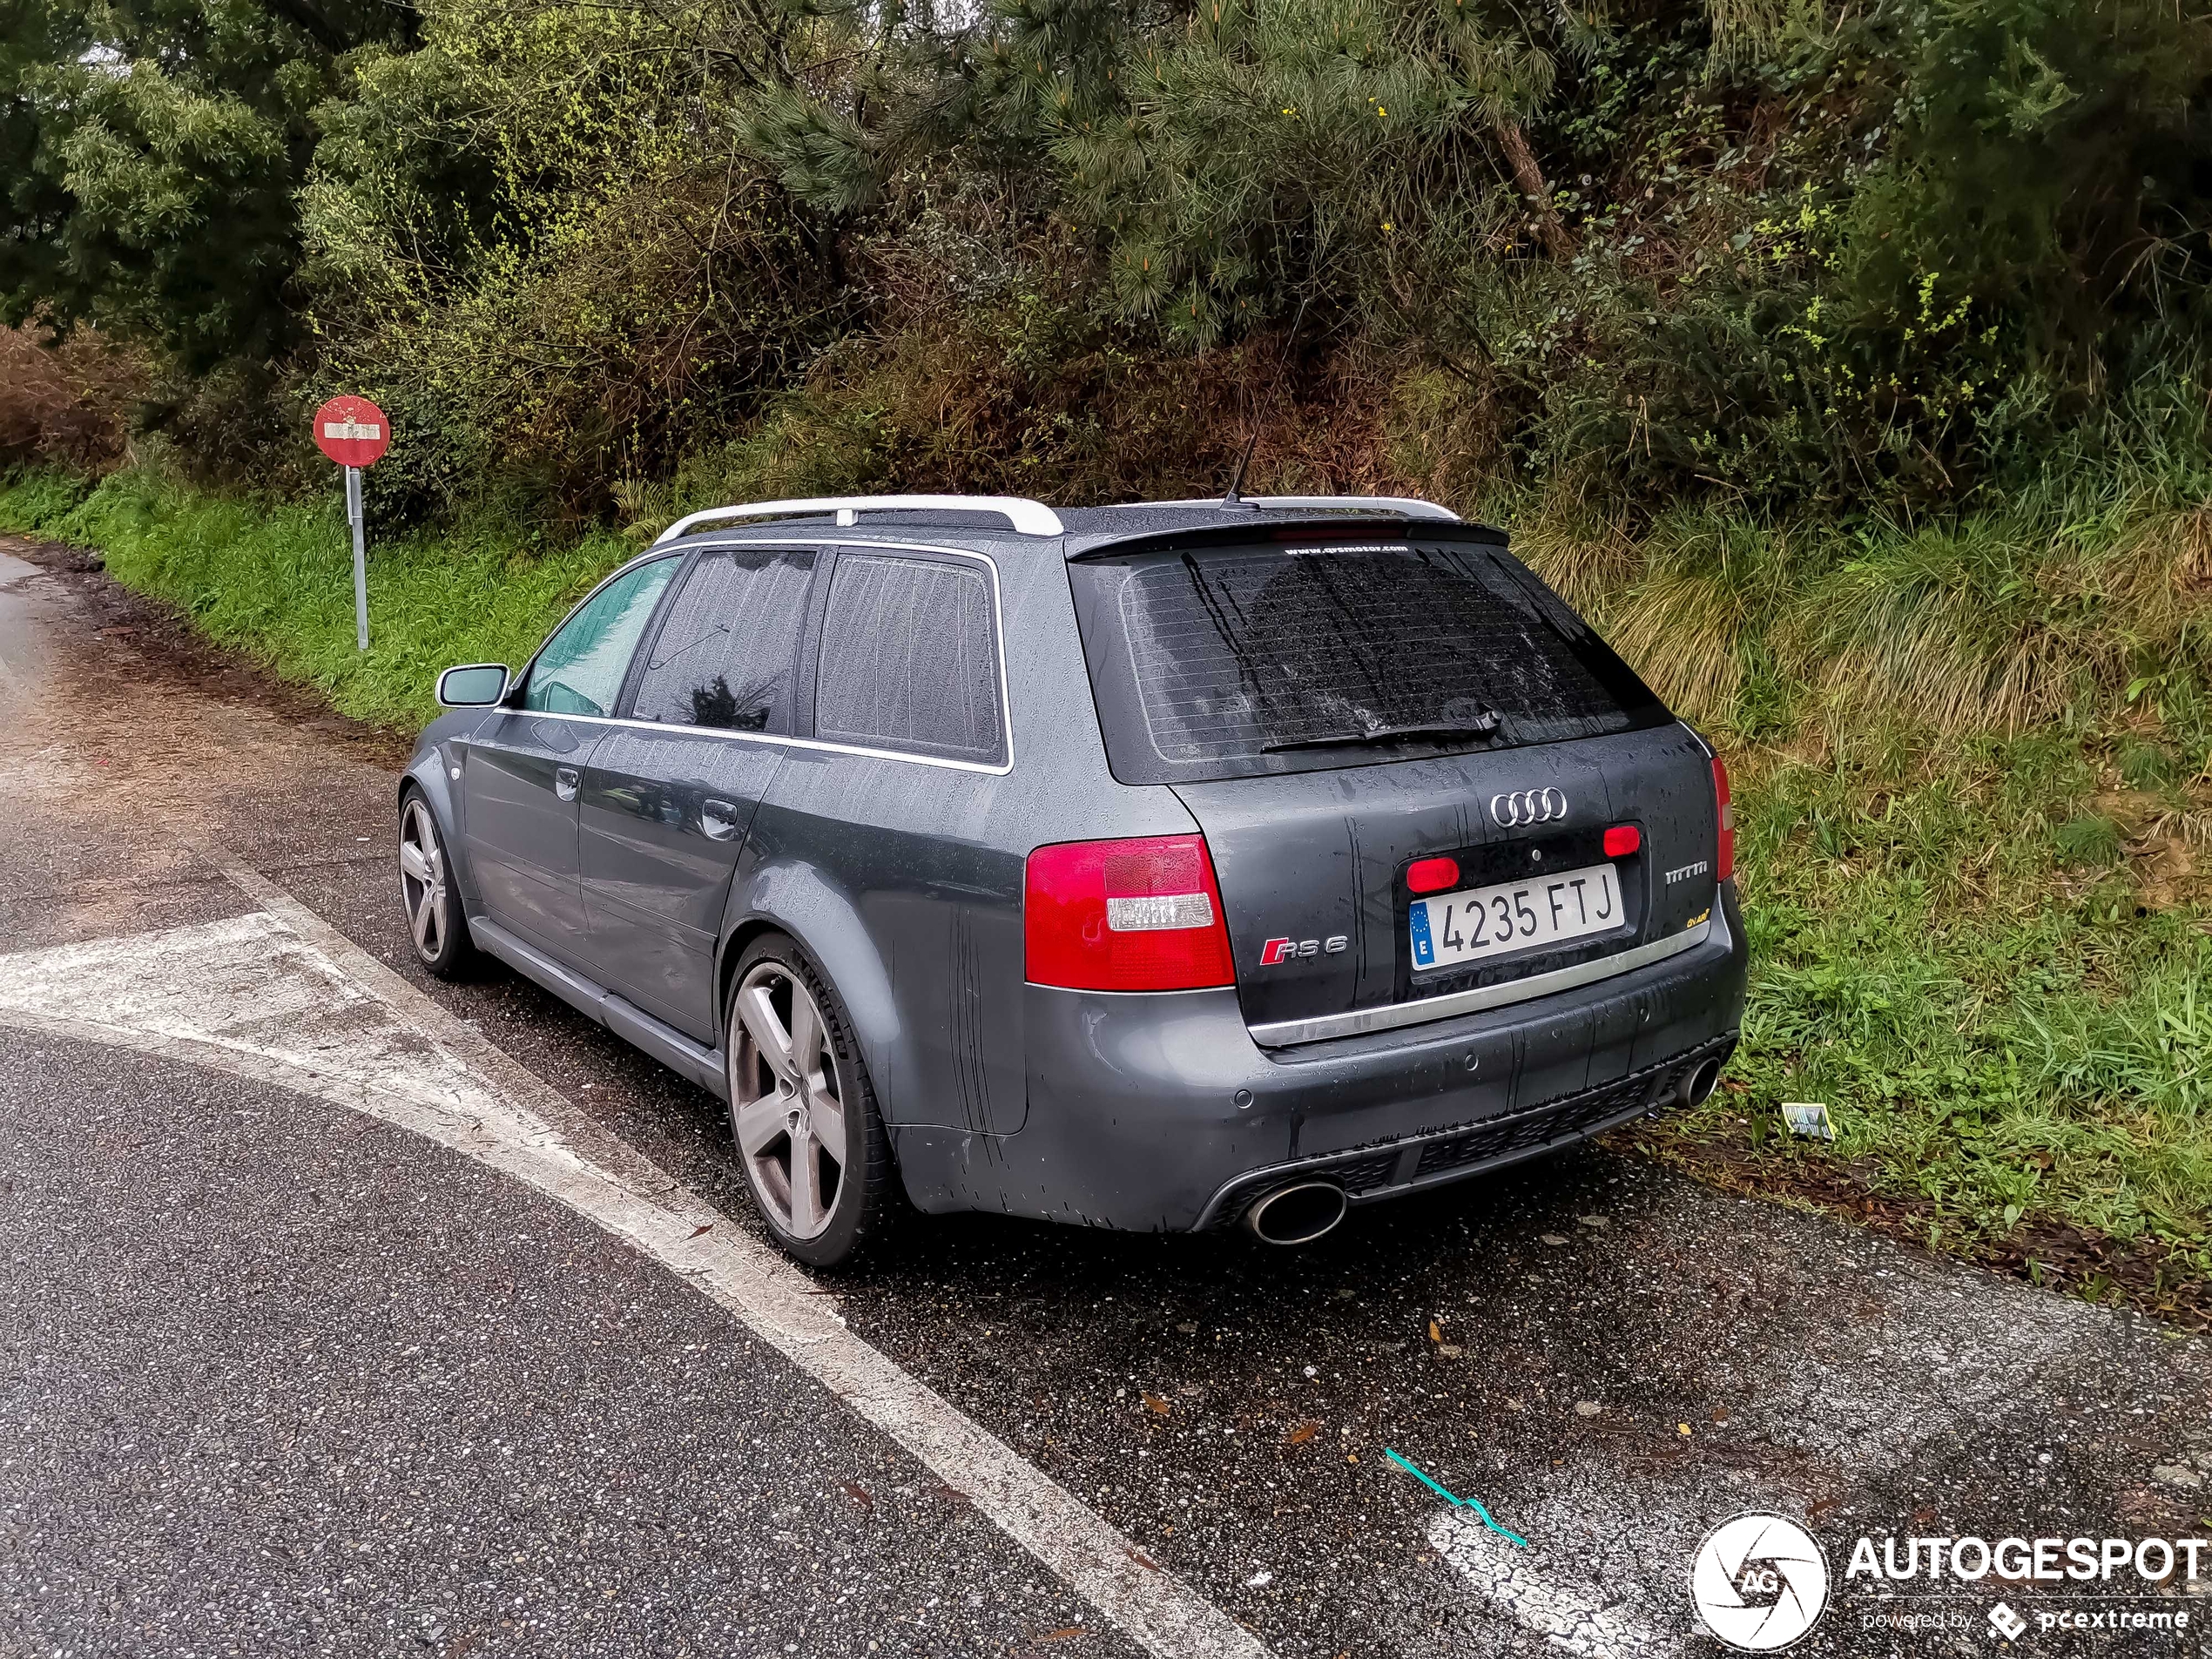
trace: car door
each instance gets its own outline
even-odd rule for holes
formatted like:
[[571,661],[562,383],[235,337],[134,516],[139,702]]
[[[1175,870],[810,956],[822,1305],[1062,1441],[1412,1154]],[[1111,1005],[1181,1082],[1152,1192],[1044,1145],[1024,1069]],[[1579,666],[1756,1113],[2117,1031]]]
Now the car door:
[[714,1040],[714,953],[734,870],[752,818],[786,752],[775,739],[794,731],[798,664],[812,606],[818,556],[813,549],[741,545],[707,550],[698,556],[664,610],[635,680],[626,718],[594,752],[585,771],[580,812],[582,880],[594,975],[635,1003],[705,1043]]
[[462,836],[484,906],[493,920],[570,962],[581,962],[585,932],[577,844],[577,807],[585,763],[605,734],[633,652],[681,558],[669,556],[631,566],[609,580],[584,601],[540,648],[510,703],[493,711],[462,746]]
[[899,1039],[913,1065],[875,1068],[872,1079],[889,1121],[1002,1135],[1022,1129],[1027,1109],[1022,1030],[1023,854],[998,844],[1012,761],[1001,654],[995,569],[981,558],[916,550],[843,548],[829,574],[812,668],[812,744],[792,749],[749,833],[747,859],[797,858],[843,895],[889,974],[899,1012]]

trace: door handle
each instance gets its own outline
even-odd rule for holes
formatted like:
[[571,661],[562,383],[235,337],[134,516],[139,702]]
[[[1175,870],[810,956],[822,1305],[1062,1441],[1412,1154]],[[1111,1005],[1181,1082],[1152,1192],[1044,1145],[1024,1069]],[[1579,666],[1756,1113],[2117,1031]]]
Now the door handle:
[[555,773],[555,786],[557,797],[563,802],[575,801],[580,789],[580,772],[577,768],[570,766],[558,766]]
[[701,804],[702,831],[711,839],[725,841],[738,833],[738,809],[732,803],[715,798],[705,798]]

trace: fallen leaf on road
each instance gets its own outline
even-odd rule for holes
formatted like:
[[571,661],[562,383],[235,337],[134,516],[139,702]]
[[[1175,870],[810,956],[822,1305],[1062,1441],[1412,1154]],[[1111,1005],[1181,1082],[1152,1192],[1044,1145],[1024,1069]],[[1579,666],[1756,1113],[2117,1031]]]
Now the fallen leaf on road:
[[1578,1217],[1578,1222],[1584,1226],[1601,1231],[1608,1229],[1611,1224],[1608,1217],[1597,1215],[1585,1215]]
[[1142,1551],[1133,1548],[1125,1548],[1124,1554],[1133,1561],[1148,1571],[1156,1572],[1161,1570],[1157,1563]]
[[1551,1233],[1546,1233],[1540,1236],[1542,1243],[1554,1246],[1562,1246],[1569,1242],[1566,1237]]
[[695,1228],[689,1237],[695,1238],[712,1230],[713,1224],[710,1222]]
[[1199,1328],[1197,1324],[1194,1321],[1178,1322],[1176,1328],[1179,1332],[1186,1334],[1195,1334]]
[[1307,1443],[1315,1438],[1322,1426],[1317,1420],[1304,1420],[1291,1426],[1286,1435],[1288,1444],[1298,1445]]
[[840,1482],[841,1489],[863,1509],[872,1513],[875,1506],[871,1494],[857,1481],[847,1480]]
[[1577,1415],[1587,1418],[1597,1415],[1602,1409],[1598,1402],[1588,1400],[1576,1401],[1574,1409]]
[[1170,1403],[1166,1399],[1148,1393],[1143,1393],[1142,1397],[1144,1406],[1157,1415],[1168,1415],[1171,1409]]

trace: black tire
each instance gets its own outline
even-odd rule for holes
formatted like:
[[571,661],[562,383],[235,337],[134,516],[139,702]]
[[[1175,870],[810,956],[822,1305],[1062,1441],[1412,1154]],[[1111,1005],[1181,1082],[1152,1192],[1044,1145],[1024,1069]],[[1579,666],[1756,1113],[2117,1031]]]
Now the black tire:
[[478,954],[468,931],[448,846],[434,810],[421,790],[411,786],[401,793],[399,827],[400,887],[410,942],[423,968],[437,978],[454,981],[467,976],[475,966]]
[[[872,1088],[841,1001],[812,960],[788,935],[771,932],[747,945],[731,976],[724,1042],[734,1149],[755,1206],[779,1246],[802,1264],[826,1269],[846,1265],[878,1244],[907,1206]],[[819,1047],[809,1042],[810,1015],[798,1012],[801,995],[819,1027]],[[764,1025],[775,1027],[781,1046],[762,1042],[758,1033]]]

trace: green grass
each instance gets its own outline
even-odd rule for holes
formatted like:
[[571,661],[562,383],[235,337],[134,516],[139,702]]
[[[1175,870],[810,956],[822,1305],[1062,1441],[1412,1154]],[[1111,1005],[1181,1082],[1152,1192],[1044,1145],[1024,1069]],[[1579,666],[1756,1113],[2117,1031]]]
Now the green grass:
[[[2094,1296],[2121,1295],[2182,1313],[2212,1312],[2212,926],[2196,862],[2212,865],[2212,709],[2202,641],[2212,531],[2194,507],[2127,491],[2087,500],[2066,495],[1954,525],[1780,530],[1708,514],[1662,522],[1636,536],[1562,528],[1533,502],[1514,515],[1524,550],[1723,744],[1734,768],[1753,969],[1743,1047],[1722,1092],[1647,1140],[1659,1154],[1716,1180],[1866,1215],[1933,1247],[1989,1258]],[[209,496],[131,473],[94,489],[44,475],[0,489],[0,526],[101,548],[115,577],[191,614],[205,630],[357,716],[408,728],[431,716],[434,674],[455,661],[523,659],[569,604],[637,544],[607,534],[562,550],[531,549],[485,530],[379,542],[371,550],[372,651],[354,652],[347,540],[339,508]],[[1784,1100],[1827,1103],[1838,1133],[1832,1146],[1787,1135],[1777,1111]]]
[[[2182,786],[2128,805],[2137,838],[2099,818],[2112,846],[2085,864],[2078,856],[2080,805],[2111,779],[2111,758],[2095,736],[2033,734],[1855,761],[1765,756],[1737,799],[1754,974],[1743,1042],[1730,1082],[1672,1137],[1687,1162],[1720,1157],[1756,1185],[1864,1190],[1930,1244],[1986,1254],[2069,1227],[2148,1253],[2168,1280],[2212,1278],[2212,946],[2199,905],[2151,908],[2139,850],[2195,823],[2202,809]],[[1793,1139],[1780,1125],[1784,1100],[1827,1103],[1838,1133],[1833,1147]]]
[[0,528],[99,549],[114,577],[185,612],[212,639],[246,653],[283,678],[316,686],[341,713],[412,732],[439,712],[432,690],[439,671],[457,662],[500,661],[520,664],[571,603],[637,549],[636,543],[605,533],[550,551],[486,530],[381,539],[372,531],[368,557],[371,649],[357,651],[348,529],[335,491],[327,502],[302,503],[206,496],[138,472],[113,475],[94,489],[50,474],[26,475],[0,491]]

